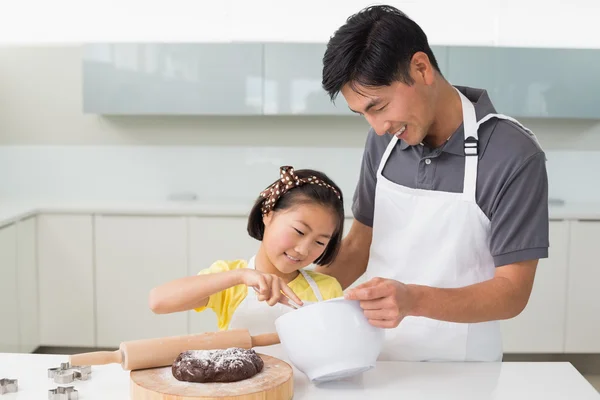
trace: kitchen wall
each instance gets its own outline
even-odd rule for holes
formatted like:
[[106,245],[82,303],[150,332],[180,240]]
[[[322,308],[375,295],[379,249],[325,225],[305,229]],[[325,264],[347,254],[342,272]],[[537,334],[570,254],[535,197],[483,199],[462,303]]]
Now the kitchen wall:
[[[361,117],[292,117],[286,116],[254,117],[177,117],[173,116],[109,117],[82,114],[80,46],[70,45],[0,47],[0,197],[38,198],[163,200],[174,192],[191,191],[206,201],[248,201],[275,176],[277,166],[285,163],[323,169],[341,184],[348,198],[353,189],[368,125]],[[600,120],[566,120],[533,119],[524,121],[537,135],[548,153],[551,196],[579,202],[600,201],[600,187],[584,183],[596,181],[600,163]],[[218,180],[233,176],[241,166],[249,176],[235,193],[230,191]]]
[[[144,116],[140,117],[87,115],[82,113],[81,47],[77,45],[24,46],[0,47],[0,145],[201,145],[270,146],[347,147],[362,147],[368,127],[364,119],[358,116],[291,117],[287,116],[216,117],[184,116]],[[522,119],[536,133],[547,150],[600,150],[600,120],[578,120]]]
[[[536,0],[390,0],[383,2],[356,0],[335,1],[307,0],[300,2],[269,0],[245,0],[209,1],[178,0],[176,4],[162,1],[130,0],[120,2],[118,12],[112,7],[94,6],[90,3],[67,0],[56,0],[52,2],[35,2],[35,6],[29,1],[11,2],[9,7],[12,17],[5,19],[0,27],[0,38],[11,38],[12,42],[33,43],[43,40],[56,42],[75,37],[82,41],[93,40],[110,41],[114,40],[201,41],[277,41],[326,42],[336,27],[340,26],[348,16],[369,5],[383,3],[396,6],[418,22],[424,29],[433,44],[600,48],[597,20],[600,5],[597,0],[548,0],[542,3]],[[77,18],[67,17],[76,14]]]

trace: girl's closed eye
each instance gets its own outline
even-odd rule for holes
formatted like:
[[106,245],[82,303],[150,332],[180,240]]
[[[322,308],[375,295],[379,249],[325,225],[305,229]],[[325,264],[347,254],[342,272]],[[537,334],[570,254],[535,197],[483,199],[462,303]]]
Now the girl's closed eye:
[[300,235],[303,236],[304,234],[304,233],[296,228],[292,228]]

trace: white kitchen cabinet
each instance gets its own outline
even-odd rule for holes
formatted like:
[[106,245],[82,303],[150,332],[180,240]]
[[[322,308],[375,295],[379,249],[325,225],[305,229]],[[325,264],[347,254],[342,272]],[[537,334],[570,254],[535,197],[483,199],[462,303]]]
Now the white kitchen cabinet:
[[572,221],[571,226],[570,253],[569,262],[566,329],[566,353],[600,353],[600,269],[598,263],[598,237],[600,233],[600,220],[596,221]]
[[36,218],[32,217],[24,220],[17,223],[17,273],[18,303],[20,342],[19,351],[25,353],[33,352],[40,344],[40,339],[38,299],[38,281],[37,258]]
[[93,250],[92,217],[85,215],[39,215],[37,221],[38,234],[37,239],[39,282],[40,341],[42,345],[53,346],[95,346],[93,263]]
[[529,301],[524,311],[513,319],[501,321],[504,349],[504,353],[564,353],[566,297],[569,245],[569,221],[550,221],[549,234],[550,245],[548,258],[540,260],[536,271],[536,275]]
[[13,224],[0,229],[0,352],[19,352],[19,326],[18,303],[17,272],[17,253],[16,226]]
[[[246,230],[247,218],[243,217],[190,217],[189,239],[190,259],[188,275],[195,275],[201,270],[207,268],[217,260],[227,260],[242,259],[247,260],[259,250],[260,242],[250,237]],[[193,311],[189,312],[190,324],[189,333],[197,333],[217,330],[216,317],[212,310],[208,309],[200,313]]]
[[95,273],[97,320],[97,346],[102,347],[113,347],[124,341],[148,338],[187,334],[187,313],[177,313],[165,315],[156,315],[149,308],[148,299],[150,291],[153,287],[187,275],[187,222],[185,217],[147,216],[95,216],[95,255],[96,269]]

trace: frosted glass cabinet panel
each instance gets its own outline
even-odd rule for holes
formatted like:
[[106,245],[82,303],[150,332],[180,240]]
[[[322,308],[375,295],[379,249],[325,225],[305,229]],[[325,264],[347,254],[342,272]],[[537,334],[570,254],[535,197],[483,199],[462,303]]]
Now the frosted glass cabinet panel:
[[100,114],[160,114],[249,115],[262,113],[262,45],[253,43],[203,43],[199,44],[175,43],[119,44],[89,44],[84,46],[82,55],[84,112]]
[[293,114],[316,115],[353,115],[342,95],[338,95],[333,104],[321,85],[322,77],[322,60],[327,44],[313,43],[265,43],[264,48],[264,100],[263,113],[269,115],[274,114],[287,115]]
[[[326,48],[326,44],[314,43],[265,43],[264,48],[264,114],[295,115],[353,115],[341,93],[336,99],[334,103],[330,102],[329,96],[321,86],[323,65],[322,61]],[[446,61],[447,55],[445,47],[435,47],[433,49],[443,74],[446,68]]]
[[449,47],[449,80],[451,84],[486,88],[498,112],[517,117],[584,118],[600,118],[600,80],[597,75],[600,70],[600,50],[572,49],[479,47]]
[[[82,54],[83,82],[83,108],[85,113],[123,115],[163,114],[171,115],[353,115],[341,95],[332,103],[322,87],[322,60],[326,47],[325,43],[127,43],[105,44],[85,44]],[[600,80],[596,76],[600,66],[600,49],[519,48],[454,46],[432,46],[442,73],[452,84],[486,88],[498,111],[516,117],[559,118],[600,118]]]

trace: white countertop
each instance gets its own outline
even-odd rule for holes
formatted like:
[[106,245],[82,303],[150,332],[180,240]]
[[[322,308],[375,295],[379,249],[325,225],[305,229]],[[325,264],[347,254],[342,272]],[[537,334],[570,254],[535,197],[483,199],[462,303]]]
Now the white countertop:
[[[0,226],[4,226],[16,221],[41,213],[90,214],[135,215],[169,215],[222,216],[246,217],[252,207],[252,202],[223,202],[213,201],[209,202],[193,201],[157,201],[153,202],[108,200],[92,202],[88,201],[61,201],[57,200],[41,201],[20,201],[4,199],[0,199]],[[550,205],[549,214],[551,219],[585,219],[600,220],[600,203],[568,203],[564,205]],[[346,218],[352,218],[351,208],[346,206]]]
[[[439,399],[482,400],[486,399],[503,400],[533,399],[560,400],[571,398],[579,400],[600,400],[600,395],[570,363],[535,363],[531,362],[505,363],[406,363],[382,362],[374,369],[354,378],[315,386],[311,384],[303,374],[294,369],[295,400],[358,399],[386,399],[435,400]],[[47,390],[57,388],[57,384],[47,377],[47,368],[54,368],[67,361],[68,356],[0,353],[0,378],[18,379],[19,392],[2,396],[2,400],[25,400],[48,399]],[[91,379],[61,386],[74,385],[81,400],[129,400],[129,371],[123,371],[118,364],[101,366],[93,366]]]

